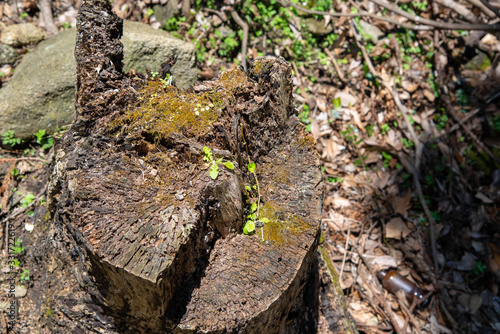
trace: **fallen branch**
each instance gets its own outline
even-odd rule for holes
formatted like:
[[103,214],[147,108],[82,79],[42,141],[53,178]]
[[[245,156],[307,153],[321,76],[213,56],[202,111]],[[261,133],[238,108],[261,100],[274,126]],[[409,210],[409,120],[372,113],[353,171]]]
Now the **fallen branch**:
[[435,0],[435,2],[454,11],[462,16],[467,20],[474,23],[478,23],[480,21],[479,20],[469,9],[453,0]]
[[356,43],[361,50],[365,61],[371,74],[381,82],[384,87],[388,90],[401,113],[410,134],[411,138],[415,145],[415,163],[411,163],[411,169],[408,171],[413,175],[415,186],[420,202],[429,221],[431,249],[435,272],[438,273],[438,267],[436,243],[435,230],[435,222],[425,200],[419,179],[419,172],[418,174],[423,147],[409,119],[409,113],[408,108],[401,103],[399,96],[396,90],[392,88],[390,84],[381,78],[376,71],[363,44],[360,42],[361,38],[354,27],[354,23],[350,22],[350,26],[355,38]]
[[365,11],[361,11],[357,13],[333,13],[310,10],[301,6],[291,3],[286,0],[275,0],[285,7],[292,7],[309,14],[321,15],[335,17],[369,17],[379,21],[383,21],[394,24],[397,26],[413,30],[493,30],[495,31],[500,30],[500,24],[476,24],[454,23],[439,22],[423,18],[419,16],[413,15],[406,12],[393,5],[381,0],[373,0],[373,2],[397,14],[417,23],[423,23],[418,25],[401,22],[391,18],[370,13]]
[[[491,5],[488,1],[484,0],[479,0],[483,5],[493,12],[496,16],[500,18],[500,11],[499,13],[498,9]],[[478,6],[479,8],[481,7],[479,6]]]
[[482,3],[480,0],[467,0],[469,3],[475,6],[492,19],[496,17],[496,14]]

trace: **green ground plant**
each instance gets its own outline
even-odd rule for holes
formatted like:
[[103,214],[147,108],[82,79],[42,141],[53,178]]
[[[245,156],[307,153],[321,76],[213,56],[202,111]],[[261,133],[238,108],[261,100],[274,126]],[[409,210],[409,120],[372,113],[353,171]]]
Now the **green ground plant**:
[[16,138],[14,133],[12,130],[8,130],[2,134],[2,144],[5,145],[12,147],[22,144],[23,142],[20,138]]
[[210,166],[210,177],[215,180],[218,177],[219,173],[219,169],[218,164],[223,165],[227,168],[231,170],[235,169],[234,168],[234,164],[232,162],[228,161],[224,161],[222,157],[216,160],[214,159],[212,151],[208,147],[204,146],[203,149],[204,153],[203,160],[206,161],[208,166]]

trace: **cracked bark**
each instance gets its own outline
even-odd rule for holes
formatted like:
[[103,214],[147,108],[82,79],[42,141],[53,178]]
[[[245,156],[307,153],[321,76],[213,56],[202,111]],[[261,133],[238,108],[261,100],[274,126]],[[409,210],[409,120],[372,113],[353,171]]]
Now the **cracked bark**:
[[[314,141],[293,113],[291,66],[281,58],[268,57],[255,60],[248,70],[234,69],[214,80],[192,87],[195,92],[217,91],[222,100],[222,107],[217,110],[217,120],[199,135],[189,137],[179,129],[159,142],[148,136],[146,126],[140,129],[124,126],[118,131],[109,126],[137,101],[137,93],[122,72],[123,47],[120,42],[122,22],[112,11],[108,0],[85,0],[78,16],[76,56],[77,67],[76,121],[59,144],[48,189],[48,206],[54,217],[50,235],[58,246],[51,252],[64,262],[78,283],[71,294],[64,293],[64,302],[55,307],[65,317],[46,321],[49,328],[59,321],[75,328],[99,327],[105,333],[169,332],[180,333],[286,333],[315,332],[317,311],[317,278],[312,269],[318,241],[322,191],[321,175]],[[246,171],[246,151],[256,164],[263,206],[260,212],[272,221],[264,225],[262,243],[260,227],[255,235],[247,236],[241,233],[244,216],[248,213],[249,197],[244,185],[252,184],[252,175]],[[235,170],[220,168],[219,178],[212,180],[202,160],[204,146],[210,147],[216,156],[234,162]],[[61,292],[52,296],[52,301],[61,298]],[[248,147],[242,143],[244,134]]]

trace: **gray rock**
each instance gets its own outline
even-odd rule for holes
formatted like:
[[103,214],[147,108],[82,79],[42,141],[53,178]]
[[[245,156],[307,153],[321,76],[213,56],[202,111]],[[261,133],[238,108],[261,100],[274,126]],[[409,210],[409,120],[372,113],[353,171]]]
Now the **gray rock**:
[[[0,89],[0,135],[8,130],[14,131],[16,137],[24,139],[32,138],[38,130],[43,129],[52,134],[56,128],[69,124],[73,121],[75,86],[75,76],[76,68],[74,56],[76,29],[70,29],[42,42],[31,52],[27,53],[22,61],[16,69],[12,78],[4,88]],[[164,31],[157,31],[144,24],[135,22],[124,22],[124,69],[127,73],[131,68],[141,73],[147,67],[152,70],[159,71],[160,64],[172,56],[178,56],[178,61],[171,70],[175,81],[179,87],[184,88],[196,81],[198,71],[195,67],[195,49],[193,45],[174,38]]]
[[165,27],[166,23],[173,17],[178,14],[179,10],[177,5],[179,1],[173,0],[169,0],[166,5],[164,5],[158,4],[153,6],[154,15],[161,25],[161,27]]
[[33,44],[35,44],[39,42],[45,38],[45,34],[42,29],[32,24],[28,23],[22,23],[8,26],[2,30],[1,38],[0,42],[4,44],[9,45],[15,47]]
[[368,41],[372,40],[376,42],[383,38],[385,35],[379,28],[362,20],[359,21],[359,25],[358,28],[360,26],[362,30],[361,34],[362,38]]
[[173,78],[179,88],[187,88],[197,80],[199,71],[195,68],[196,54],[194,45],[172,37],[165,31],[153,29],[147,25],[137,22],[127,22],[124,26],[124,35],[122,39],[124,46],[124,71],[127,72],[133,69],[139,72],[145,71],[146,67],[155,71],[159,71],[160,65],[170,57],[175,56],[179,59],[172,69]]
[[10,46],[4,44],[0,44],[0,66],[6,64],[12,64],[16,61],[17,57],[17,54],[14,48]]
[[330,22],[329,24],[325,26],[325,19],[306,18],[308,19],[304,19],[304,22],[308,31],[316,35],[323,36],[330,34],[334,29],[333,25]]

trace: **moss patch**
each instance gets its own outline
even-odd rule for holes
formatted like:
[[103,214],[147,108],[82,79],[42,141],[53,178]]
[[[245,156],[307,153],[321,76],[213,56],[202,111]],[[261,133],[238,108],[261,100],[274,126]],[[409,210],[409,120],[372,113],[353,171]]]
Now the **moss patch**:
[[166,139],[174,132],[181,133],[187,137],[197,137],[206,134],[210,129],[210,125],[217,120],[222,104],[222,100],[219,94],[214,90],[200,94],[190,93],[183,91],[179,91],[176,87],[170,86],[166,86],[158,80],[151,80],[139,92],[139,98],[137,103],[123,115],[115,120],[111,126],[118,127],[128,124],[132,131],[141,131],[142,133],[152,135],[155,141]]

